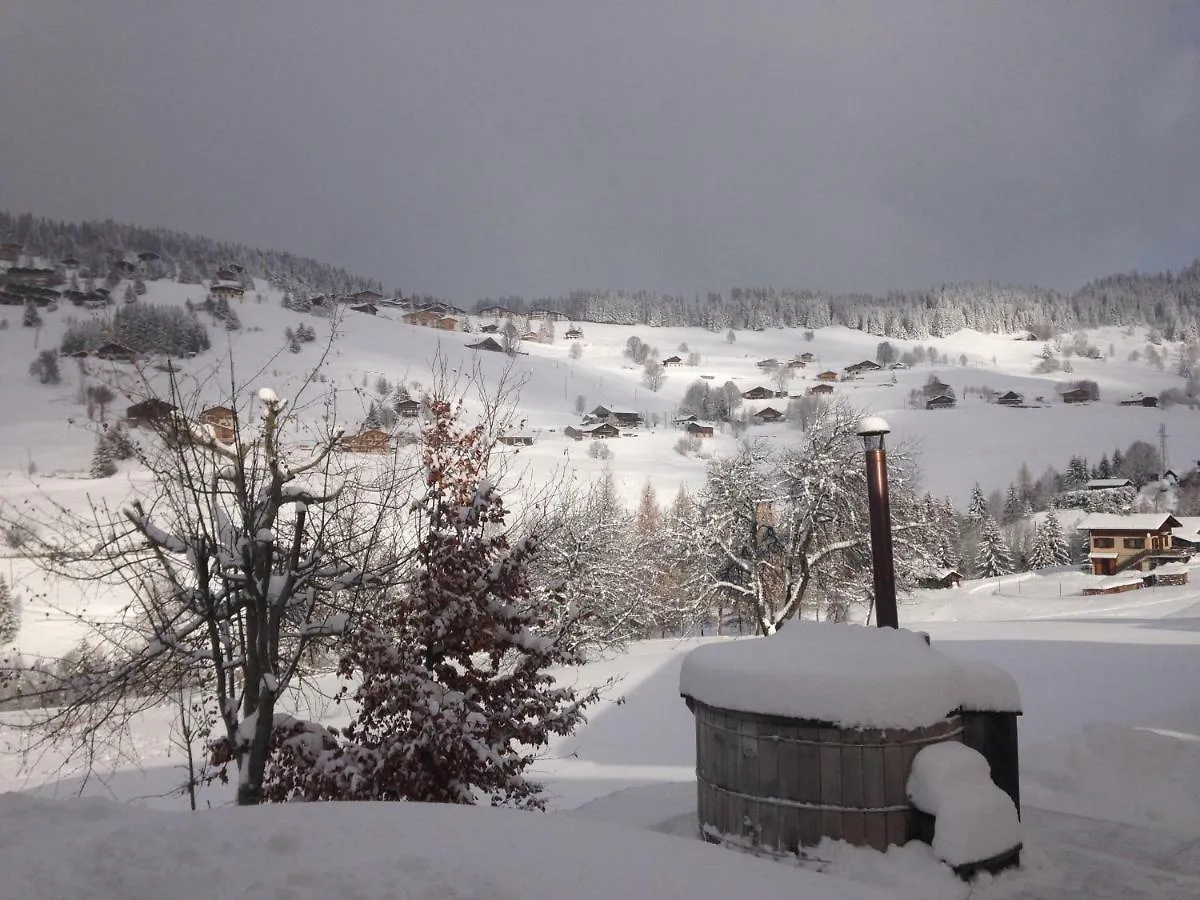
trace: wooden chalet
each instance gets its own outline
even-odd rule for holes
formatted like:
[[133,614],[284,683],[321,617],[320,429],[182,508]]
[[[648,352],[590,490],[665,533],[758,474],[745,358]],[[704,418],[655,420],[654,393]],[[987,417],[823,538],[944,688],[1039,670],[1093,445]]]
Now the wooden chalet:
[[507,446],[532,446],[535,441],[534,434],[526,432],[516,432],[503,434],[499,436],[498,441]]
[[494,334],[499,333],[499,326],[495,324],[491,324],[482,325],[479,329],[480,332],[486,334]]
[[807,366],[807,362],[803,359],[796,358],[789,360],[786,364],[787,369],[802,369]]
[[955,408],[956,404],[956,400],[953,396],[946,394],[941,394],[927,400],[924,407],[928,410],[945,409]]
[[492,352],[504,352],[504,347],[492,337],[487,337],[480,341],[472,344],[466,345],[468,349],[489,351]]
[[568,329],[564,336],[568,340],[578,340],[583,338],[583,331],[575,327]]
[[953,568],[941,568],[926,573],[918,579],[919,587],[931,589],[942,589],[957,588],[963,579],[963,575]]
[[641,426],[643,423],[643,419],[639,412],[626,412],[614,411],[611,415],[611,422],[619,427],[634,428]]
[[27,267],[11,266],[1,274],[4,282],[11,285],[23,285],[45,287],[56,287],[63,284],[66,280],[62,273],[52,268]]
[[815,355],[811,352],[805,352],[799,354],[798,358],[802,361],[807,362],[811,362],[815,359]]
[[244,299],[244,289],[240,283],[229,281],[215,281],[210,288],[210,293],[214,299],[219,300],[224,299],[227,301]]
[[383,295],[372,290],[363,290],[342,298],[342,302],[350,304],[376,304],[383,300]]
[[347,452],[381,454],[389,453],[390,445],[390,437],[388,433],[378,429],[367,429],[355,435],[342,438],[338,448]]
[[819,383],[808,389],[807,393],[810,395],[829,395],[833,393],[835,389],[833,385],[828,383]]
[[421,411],[421,403],[413,399],[406,399],[397,402],[393,407],[398,416],[405,418],[415,418],[419,416]]
[[1093,399],[1089,391],[1083,388],[1075,388],[1061,393],[1060,396],[1063,403],[1072,404],[1089,402]]
[[127,407],[125,417],[130,427],[143,427],[152,428],[167,422],[173,414],[177,411],[177,407],[159,398],[153,397]]
[[136,362],[138,358],[138,354],[126,346],[116,342],[107,342],[102,344],[94,351],[94,355],[98,358],[109,361],[128,362]]
[[515,313],[507,308],[499,305],[493,305],[480,308],[476,314],[481,317],[504,318],[513,316]]
[[845,371],[852,374],[869,371],[876,371],[882,369],[881,365],[871,360],[863,360],[846,367]]
[[756,363],[757,367],[764,369],[773,369],[779,367],[780,363],[778,359],[774,358],[762,359]]
[[233,440],[236,428],[236,414],[234,410],[223,406],[215,406],[206,409],[199,414],[198,418],[199,424],[208,426],[217,440],[227,443]]
[[1148,513],[1128,515],[1106,514],[1092,514],[1084,517],[1076,528],[1087,533],[1089,542],[1089,560],[1094,574],[1110,576],[1129,571],[1149,571],[1169,562],[1176,562],[1187,556],[1185,552],[1174,547],[1173,530],[1182,528],[1182,524],[1175,516],[1165,513]]
[[564,321],[569,318],[565,313],[544,308],[536,308],[529,311],[528,318],[533,319],[544,319],[552,321]]
[[998,405],[1014,407],[1022,405],[1024,401],[1023,395],[1014,391],[1009,391],[996,397],[996,402]]
[[702,425],[695,421],[686,423],[684,429],[687,435],[703,439],[714,437],[714,429],[712,426]]
[[1138,406],[1148,408],[1156,408],[1158,405],[1158,398],[1153,396],[1148,396],[1140,394],[1136,394],[1128,398],[1119,401],[1119,405],[1124,406]]
[[1172,530],[1172,548],[1186,553],[1189,557],[1200,552],[1200,516],[1175,516],[1181,524]]
[[828,370],[818,373],[815,377],[818,381],[825,382],[835,382],[838,380],[839,376],[837,372],[832,370]]
[[610,423],[604,422],[591,427],[577,428],[573,426],[569,426],[564,429],[564,435],[577,441],[587,438],[596,439],[611,439],[620,437],[620,432],[618,428]]
[[426,327],[436,327],[438,322],[443,318],[442,313],[438,311],[429,309],[421,309],[405,314],[402,318],[405,323],[415,325]]
[[761,423],[773,423],[781,421],[784,417],[783,413],[771,407],[767,407],[755,413],[753,417]]
[[681,366],[683,362],[682,358],[677,355],[673,355],[664,359],[662,362],[663,367],[672,366]]
[[743,399],[754,400],[773,399],[776,395],[775,391],[765,387],[757,386],[741,394]]

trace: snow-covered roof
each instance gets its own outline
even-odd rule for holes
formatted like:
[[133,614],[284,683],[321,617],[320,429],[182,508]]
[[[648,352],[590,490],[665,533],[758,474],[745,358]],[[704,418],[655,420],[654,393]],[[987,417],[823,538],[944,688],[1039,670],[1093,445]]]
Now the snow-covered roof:
[[1158,575],[1178,575],[1188,573],[1189,568],[1186,564],[1180,563],[1168,563],[1157,567],[1153,570],[1153,574]]
[[771,637],[707,644],[692,651],[684,660],[680,677],[680,693],[717,708],[833,723],[844,727],[915,728],[934,724],[965,704],[967,685],[974,701],[993,697],[1019,707],[1018,691],[1010,676],[1000,670],[975,669],[969,678],[962,663],[926,644],[922,635],[906,630],[811,622],[791,622]]
[[1146,513],[1129,515],[1111,514],[1091,514],[1081,519],[1077,526],[1077,530],[1140,531],[1151,532],[1178,527],[1180,523],[1174,516],[1166,513]]
[[1132,485],[1132,480],[1125,478],[1098,478],[1087,481],[1086,486],[1089,489],[1096,489],[1117,488]]

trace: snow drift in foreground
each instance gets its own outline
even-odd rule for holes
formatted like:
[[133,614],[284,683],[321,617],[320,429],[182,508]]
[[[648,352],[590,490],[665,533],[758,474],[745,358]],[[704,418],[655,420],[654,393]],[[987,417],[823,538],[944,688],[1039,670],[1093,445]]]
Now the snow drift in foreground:
[[499,809],[402,803],[293,804],[249,809],[226,808],[190,814],[145,811],[102,800],[49,802],[11,793],[0,795],[0,891],[5,898],[87,897],[91,900],[165,900],[188,897],[251,898],[258,900],[384,900],[390,898],[492,898],[511,900],[655,897],[659,900],[708,898],[804,896],[808,900],[878,900],[900,896],[894,889],[881,890],[691,841],[563,816]]

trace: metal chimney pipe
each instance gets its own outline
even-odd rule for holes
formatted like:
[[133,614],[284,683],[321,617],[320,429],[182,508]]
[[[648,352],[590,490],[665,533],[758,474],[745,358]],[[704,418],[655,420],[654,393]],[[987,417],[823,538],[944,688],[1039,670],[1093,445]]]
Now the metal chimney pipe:
[[894,567],[886,455],[883,436],[891,431],[889,425],[881,417],[867,417],[860,422],[858,433],[864,440],[870,522],[876,621],[878,627],[898,628]]

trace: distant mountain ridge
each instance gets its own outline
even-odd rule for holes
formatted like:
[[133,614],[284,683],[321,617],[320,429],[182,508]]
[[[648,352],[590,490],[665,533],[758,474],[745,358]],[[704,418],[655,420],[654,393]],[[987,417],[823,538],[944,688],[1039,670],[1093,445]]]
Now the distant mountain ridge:
[[[882,337],[913,339],[946,336],[964,328],[993,333],[1028,333],[1045,341],[1056,333],[1107,326],[1142,325],[1157,330],[1165,340],[1200,341],[1200,263],[1199,259],[1177,273],[1125,273],[1098,278],[1071,294],[1043,288],[985,283],[953,283],[922,290],[890,291],[885,294],[829,294],[796,288],[740,288],[693,297],[646,291],[579,290],[563,296],[482,298],[474,306],[477,315],[494,315],[498,307],[520,315],[556,313],[571,321],[624,325],[705,327],[710,330],[755,330],[776,327],[814,329],[837,324]],[[101,277],[126,257],[153,254],[164,269],[162,276],[195,283],[215,279],[220,268],[236,264],[246,278],[259,277],[280,289],[301,296],[343,297],[365,291],[383,292],[382,283],[309,258],[282,251],[264,250],[164,229],[97,221],[70,223],[0,210],[0,240],[22,244],[26,253],[53,261],[76,259],[80,268]],[[409,298],[433,304],[437,297]]]

